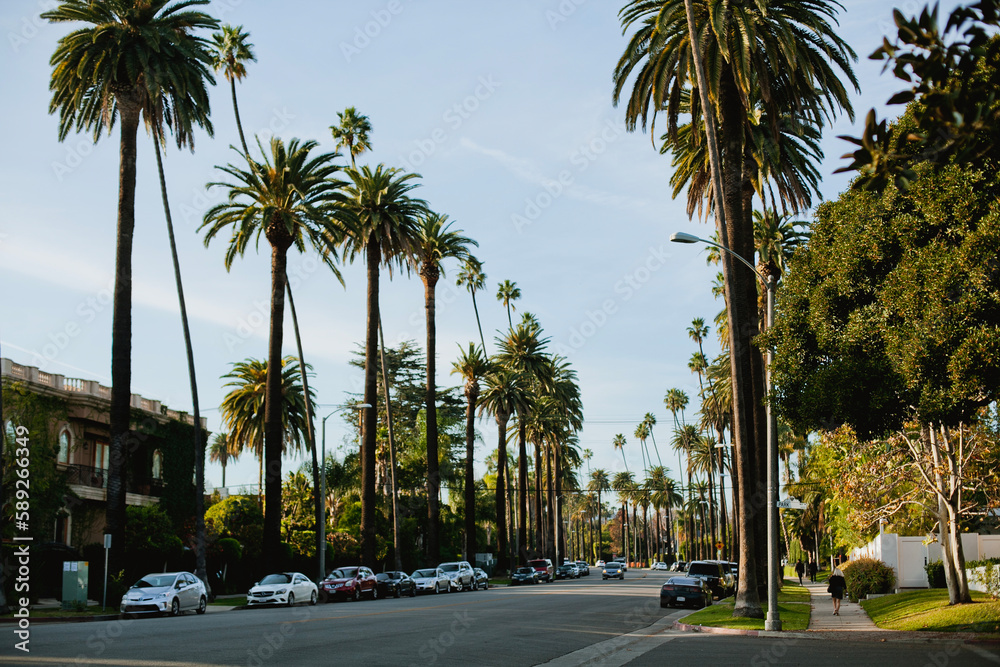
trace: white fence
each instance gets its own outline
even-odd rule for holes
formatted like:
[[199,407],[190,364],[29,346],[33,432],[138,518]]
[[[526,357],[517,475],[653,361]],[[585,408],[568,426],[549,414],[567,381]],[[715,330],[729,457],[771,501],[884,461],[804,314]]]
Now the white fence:
[[[915,537],[904,537],[890,533],[877,535],[868,545],[852,550],[851,558],[867,557],[881,560],[895,571],[898,588],[928,588],[928,583],[924,567],[927,563],[942,559],[942,551],[940,543],[933,538]],[[965,532],[961,537],[966,561],[1000,557],[1000,535],[983,535]]]

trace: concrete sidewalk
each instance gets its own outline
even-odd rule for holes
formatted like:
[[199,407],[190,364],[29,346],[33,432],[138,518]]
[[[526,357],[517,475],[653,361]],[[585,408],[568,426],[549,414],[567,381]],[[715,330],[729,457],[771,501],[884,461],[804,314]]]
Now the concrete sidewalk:
[[804,585],[809,591],[811,598],[811,616],[808,631],[831,632],[841,631],[848,632],[873,632],[883,631],[874,624],[860,604],[852,603],[846,596],[842,601],[839,616],[834,615],[831,595],[826,592],[827,584],[824,580],[813,584],[805,580]]

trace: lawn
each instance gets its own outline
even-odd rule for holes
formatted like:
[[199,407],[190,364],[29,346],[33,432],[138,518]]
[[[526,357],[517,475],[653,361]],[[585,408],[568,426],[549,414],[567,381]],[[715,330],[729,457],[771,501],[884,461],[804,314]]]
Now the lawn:
[[1000,601],[994,601],[984,594],[972,591],[973,603],[952,606],[948,606],[948,594],[946,589],[929,589],[904,592],[864,601],[860,604],[880,628],[895,630],[933,631],[944,632],[973,632],[1000,633]]
[[[805,588],[786,580],[778,599],[779,603],[778,607],[783,630],[788,631],[804,630],[808,628],[810,617],[810,592]],[[764,630],[764,619],[746,618],[732,618],[734,600],[730,598],[685,617],[681,621],[688,624],[749,630]],[[761,603],[766,615],[767,607],[765,599]]]

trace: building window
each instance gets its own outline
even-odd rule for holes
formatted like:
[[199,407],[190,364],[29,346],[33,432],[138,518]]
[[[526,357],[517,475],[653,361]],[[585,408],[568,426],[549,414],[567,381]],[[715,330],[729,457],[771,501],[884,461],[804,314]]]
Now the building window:
[[101,470],[107,470],[109,466],[109,444],[107,443],[95,442],[95,463],[94,467]]
[[68,428],[64,428],[59,435],[59,449],[57,462],[60,464],[69,464],[70,454],[72,442],[72,435]]
[[155,480],[162,480],[162,453],[158,450],[153,451],[152,468],[152,478]]

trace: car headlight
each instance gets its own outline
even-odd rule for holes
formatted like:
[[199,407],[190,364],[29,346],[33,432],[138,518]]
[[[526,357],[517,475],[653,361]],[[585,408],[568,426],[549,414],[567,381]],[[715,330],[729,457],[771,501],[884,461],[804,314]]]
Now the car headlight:
[[272,594],[278,595],[282,595],[286,593],[288,589],[282,588],[277,590]]
[[170,594],[165,592],[164,593],[160,593],[155,595],[152,599],[166,599]]

